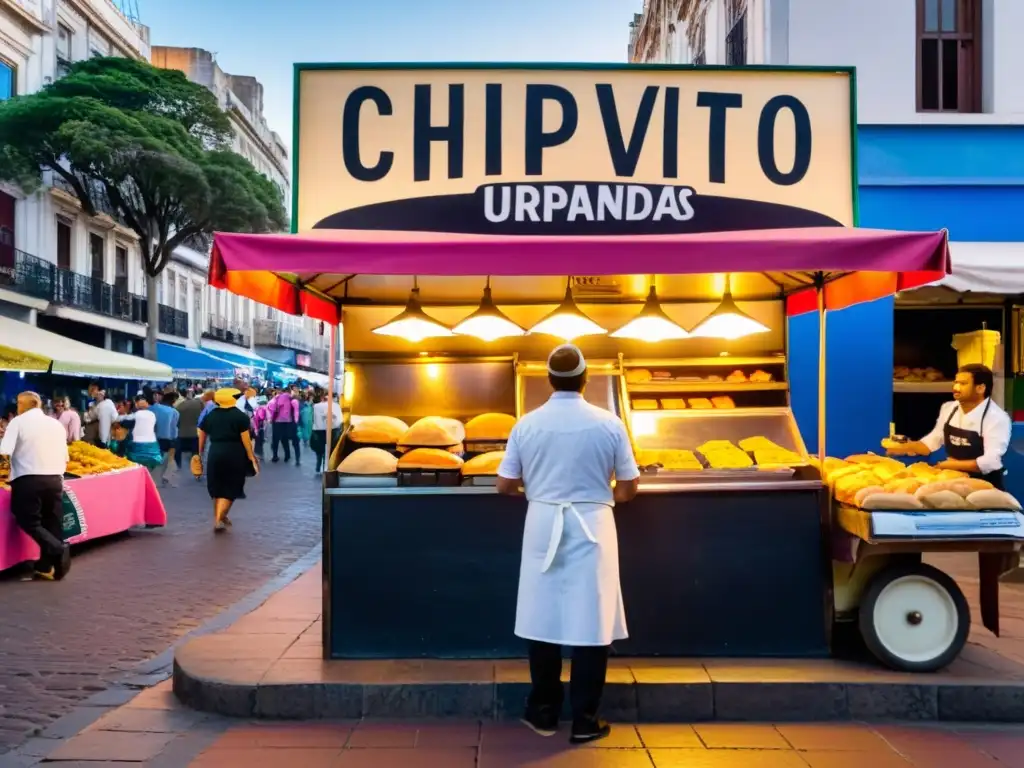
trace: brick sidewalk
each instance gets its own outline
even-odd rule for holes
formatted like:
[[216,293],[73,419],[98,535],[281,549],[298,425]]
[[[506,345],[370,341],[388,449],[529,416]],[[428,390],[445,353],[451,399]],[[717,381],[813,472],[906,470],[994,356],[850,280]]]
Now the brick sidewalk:
[[778,724],[616,725],[609,739],[580,747],[569,746],[564,733],[545,739],[514,723],[446,721],[273,723],[234,721],[181,709],[165,684],[152,689],[45,754],[54,765],[145,765],[155,768],[190,766],[198,768],[560,768],[910,768],[1003,768],[1024,766],[1024,727],[981,727],[844,724]]

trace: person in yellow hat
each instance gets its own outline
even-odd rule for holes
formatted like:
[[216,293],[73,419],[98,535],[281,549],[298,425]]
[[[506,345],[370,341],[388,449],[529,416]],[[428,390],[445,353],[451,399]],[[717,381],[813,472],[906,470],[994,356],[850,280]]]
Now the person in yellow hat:
[[259,466],[253,451],[250,429],[250,420],[247,414],[236,407],[236,402],[242,393],[237,389],[232,387],[219,389],[214,396],[215,407],[204,419],[198,431],[200,456],[204,448],[209,443],[209,452],[205,469],[208,492],[214,503],[214,531],[222,532],[232,525],[229,515],[233,502],[245,497],[244,488],[246,478],[259,474]]

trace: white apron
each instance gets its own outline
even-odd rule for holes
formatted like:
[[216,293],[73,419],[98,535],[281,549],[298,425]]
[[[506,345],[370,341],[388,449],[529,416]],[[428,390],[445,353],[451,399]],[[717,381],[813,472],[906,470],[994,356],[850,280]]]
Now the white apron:
[[606,503],[530,500],[524,531],[515,632],[521,638],[569,646],[604,646],[628,637],[619,577],[617,537],[612,507]]

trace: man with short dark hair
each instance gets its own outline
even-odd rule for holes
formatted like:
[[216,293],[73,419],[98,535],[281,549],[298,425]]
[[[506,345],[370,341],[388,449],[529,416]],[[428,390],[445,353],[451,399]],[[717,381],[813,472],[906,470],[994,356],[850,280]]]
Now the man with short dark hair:
[[61,580],[70,570],[70,548],[63,540],[63,477],[69,459],[66,430],[59,422],[43,413],[41,397],[33,392],[22,392],[17,399],[19,415],[11,420],[0,443],[0,454],[10,457],[11,512],[20,528],[38,544],[41,554],[34,568],[34,576],[46,580]]
[[937,464],[939,468],[964,472],[975,478],[984,479],[1000,490],[1004,487],[1003,457],[1009,447],[1012,425],[1012,421],[1007,413],[990,399],[995,380],[992,371],[984,365],[972,364],[960,367],[953,384],[953,401],[942,405],[934,430],[918,442],[890,444],[887,449],[891,455],[906,456],[927,456],[942,447],[946,449],[947,459]]
[[509,436],[505,456],[498,471],[497,491],[509,495],[525,494],[529,502],[523,538],[515,634],[528,641],[532,686],[522,721],[541,736],[555,734],[563,699],[561,646],[573,647],[570,699],[572,707],[571,743],[583,743],[607,737],[611,727],[598,717],[611,642],[627,637],[619,574],[617,535],[612,506],[630,501],[637,493],[639,472],[623,422],[614,414],[588,403],[582,395],[587,379],[587,363],[578,347],[568,344],[556,348],[547,359],[548,378],[554,392],[546,404],[521,418]]

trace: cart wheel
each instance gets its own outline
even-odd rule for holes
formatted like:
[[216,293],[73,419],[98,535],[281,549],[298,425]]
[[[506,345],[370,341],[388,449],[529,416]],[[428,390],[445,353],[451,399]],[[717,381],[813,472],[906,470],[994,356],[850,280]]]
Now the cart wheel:
[[863,595],[859,612],[859,628],[865,644],[875,657],[885,665],[900,671],[931,672],[943,668],[953,661],[963,648],[969,632],[971,619],[967,601],[955,581],[943,572],[929,565],[917,563],[892,567],[879,573],[870,584]]

